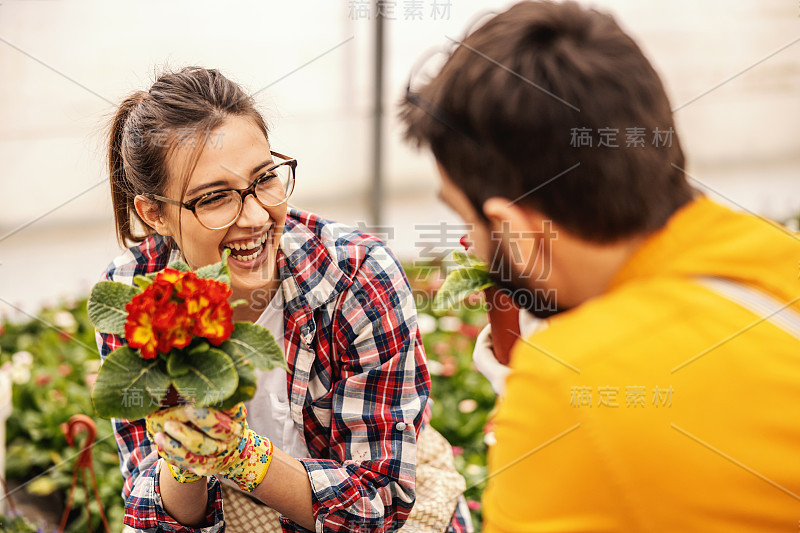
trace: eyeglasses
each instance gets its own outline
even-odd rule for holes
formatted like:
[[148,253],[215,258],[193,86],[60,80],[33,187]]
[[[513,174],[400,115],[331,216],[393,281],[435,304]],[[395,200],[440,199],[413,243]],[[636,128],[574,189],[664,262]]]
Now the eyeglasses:
[[186,202],[181,202],[165,197],[152,194],[144,195],[148,198],[184,208],[190,210],[201,224],[208,229],[215,230],[227,228],[237,220],[243,208],[245,198],[252,194],[258,203],[265,208],[277,206],[287,201],[292,194],[295,182],[295,171],[297,164],[297,160],[275,152],[270,152],[272,156],[282,161],[268,168],[245,189],[228,188],[211,191]]

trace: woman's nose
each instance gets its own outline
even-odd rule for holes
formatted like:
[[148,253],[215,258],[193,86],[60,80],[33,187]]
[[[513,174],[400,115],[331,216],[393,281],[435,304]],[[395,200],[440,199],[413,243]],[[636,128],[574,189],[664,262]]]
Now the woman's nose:
[[270,219],[270,216],[267,210],[258,203],[253,194],[249,194],[243,201],[242,211],[237,221],[237,225],[244,227],[261,227],[266,226]]

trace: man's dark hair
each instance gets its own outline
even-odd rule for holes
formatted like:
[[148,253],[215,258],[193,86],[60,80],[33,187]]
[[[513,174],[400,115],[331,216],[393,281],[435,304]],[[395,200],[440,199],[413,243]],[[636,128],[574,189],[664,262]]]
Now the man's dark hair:
[[[663,134],[674,130],[672,111],[660,79],[635,42],[623,32],[611,16],[572,3],[520,2],[471,33],[453,52],[438,75],[402,102],[401,118],[406,126],[406,138],[420,146],[428,145],[453,182],[467,195],[481,217],[483,201],[497,195],[538,210],[575,235],[594,242],[610,242],[660,229],[674,211],[689,202],[694,193],[684,177],[684,156],[676,133]],[[592,138],[592,146],[576,146],[581,129]],[[603,138],[602,133],[616,130],[616,139]]]

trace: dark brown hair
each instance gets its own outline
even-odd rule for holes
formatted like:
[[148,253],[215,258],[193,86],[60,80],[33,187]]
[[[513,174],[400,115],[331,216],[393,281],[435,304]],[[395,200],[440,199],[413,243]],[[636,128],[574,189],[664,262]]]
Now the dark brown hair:
[[[449,177],[465,193],[481,217],[483,201],[496,195],[536,209],[579,237],[596,242],[611,242],[634,235],[647,233],[662,227],[673,212],[688,202],[694,194],[683,174],[684,158],[677,135],[673,133],[669,147],[651,142],[655,131],[675,131],[670,105],[660,79],[635,42],[623,32],[611,16],[570,3],[540,2],[520,2],[471,33],[453,52],[437,76],[402,102],[401,117],[406,127],[406,138],[420,146],[429,146]],[[616,147],[598,146],[598,129],[617,129]],[[595,137],[591,146],[572,146],[573,137],[580,127],[591,131]],[[626,146],[626,132],[635,127],[647,133],[644,145]]]
[[[227,116],[240,116],[251,120],[268,138],[268,128],[253,99],[243,89],[216,70],[197,67],[186,67],[178,71],[162,73],[148,91],[138,91],[124,99],[111,122],[108,152],[108,161],[112,199],[118,240],[124,246],[144,240],[152,231],[139,216],[134,206],[134,196],[141,194],[163,195],[168,181],[167,162],[169,156],[180,142],[190,142],[194,149],[184,175],[176,178],[182,180],[182,198],[191,175],[212,131],[222,124]],[[134,226],[137,221],[145,233],[137,233]]]

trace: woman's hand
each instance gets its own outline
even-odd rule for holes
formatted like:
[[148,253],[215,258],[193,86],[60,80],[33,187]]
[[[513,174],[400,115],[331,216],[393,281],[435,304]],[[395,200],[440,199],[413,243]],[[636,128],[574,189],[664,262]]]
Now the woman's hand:
[[165,420],[161,431],[154,434],[154,441],[158,447],[160,455],[166,459],[168,463],[202,476],[216,474],[221,474],[235,482],[242,489],[251,492],[262,482],[272,459],[273,449],[270,441],[249,429],[246,420],[246,408],[242,402],[228,410],[219,410],[207,407],[182,406],[184,418],[179,416]]
[[[188,419],[185,413],[184,405],[177,406],[164,409],[152,413],[145,418],[147,435],[150,441],[155,443],[155,434],[164,433],[164,426],[166,422],[172,420],[185,423]],[[202,477],[171,462],[159,448],[159,455],[165,460],[170,472],[175,480],[181,483],[191,483],[202,479]]]

